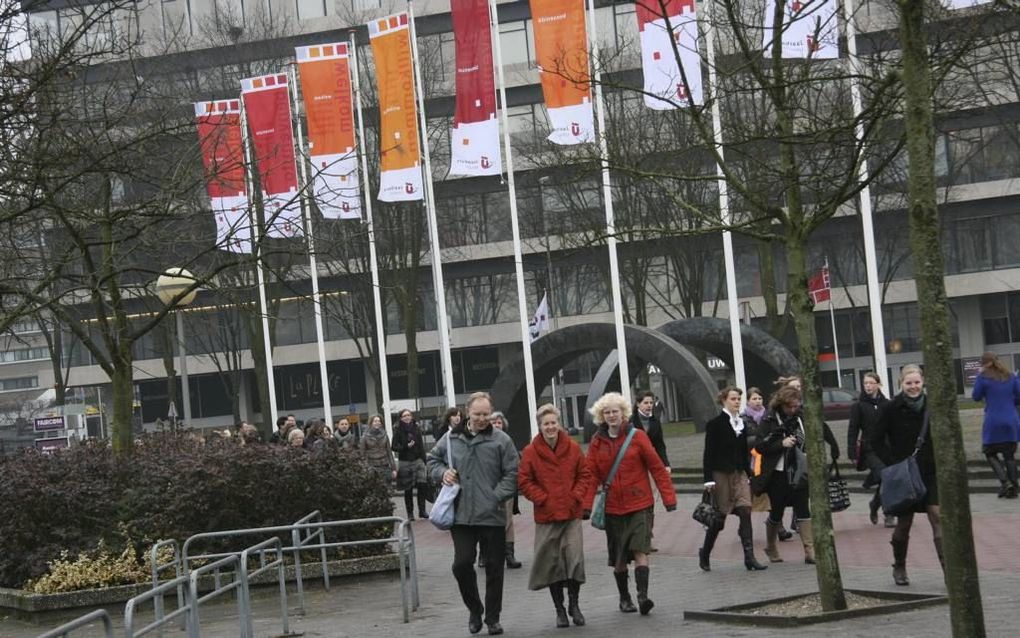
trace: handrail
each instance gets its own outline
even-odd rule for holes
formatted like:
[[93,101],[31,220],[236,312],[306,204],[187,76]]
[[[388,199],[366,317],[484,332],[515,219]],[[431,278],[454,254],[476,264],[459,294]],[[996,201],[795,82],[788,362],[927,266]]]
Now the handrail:
[[[220,569],[226,567],[234,567],[234,574],[239,574],[239,568],[240,554],[238,553],[201,566],[188,573],[191,602],[188,629],[189,638],[200,638],[200,632],[199,607],[201,603],[234,589],[241,588],[241,581],[237,576],[230,582],[225,585],[220,585]],[[210,571],[214,572],[215,584],[213,590],[202,596],[198,595],[198,581],[203,574]],[[242,635],[244,625],[242,595],[237,597],[239,619]]]
[[[150,550],[150,558],[152,581],[152,587],[156,588],[159,584],[161,573],[173,567],[174,573],[174,579],[178,579],[182,576],[180,546],[176,539],[164,539],[156,542]],[[164,547],[169,547],[173,550],[171,562],[160,565],[159,560],[160,549]],[[157,618],[161,618],[164,613],[164,596],[154,598],[154,607]],[[177,608],[180,609],[184,604],[183,584],[179,584],[177,588]],[[182,616],[181,630],[185,629],[185,620]],[[157,634],[161,638],[163,634],[161,626]]]
[[[183,575],[162,583],[143,593],[128,600],[125,606],[124,621],[126,638],[133,638],[144,635],[156,629],[162,634],[162,627],[179,617],[182,619],[182,629],[186,628],[192,607],[196,605],[190,595],[190,589],[184,589],[189,582],[188,575]],[[154,601],[155,617],[153,622],[137,630],[134,629],[136,607],[150,599]],[[181,597],[177,608],[169,614],[164,615],[163,611],[162,600],[169,590],[176,590]]]
[[[243,602],[245,613],[241,614],[244,624],[242,638],[254,638],[255,634],[251,604],[250,585],[251,579],[271,569],[277,568],[280,594],[282,629],[282,635],[289,635],[289,628],[284,557],[282,549],[282,542],[279,537],[273,536],[242,551],[240,557],[240,578],[242,585]],[[258,552],[259,560],[259,568],[253,572],[249,573],[248,568],[249,559],[254,552]],[[276,560],[267,564],[265,558],[267,548],[273,548],[277,556]]]
[[80,629],[97,620],[101,620],[103,624],[106,638],[113,638],[113,627],[111,619],[108,613],[102,609],[97,609],[82,616],[66,623],[56,628],[39,635],[38,638],[66,638],[69,632],[76,629]]

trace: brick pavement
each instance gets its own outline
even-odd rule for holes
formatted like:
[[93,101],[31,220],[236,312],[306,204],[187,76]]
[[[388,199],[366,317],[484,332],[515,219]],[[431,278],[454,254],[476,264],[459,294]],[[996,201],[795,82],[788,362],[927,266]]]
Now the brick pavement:
[[[582,607],[588,619],[587,627],[555,630],[547,592],[529,592],[526,587],[533,531],[529,518],[530,507],[522,502],[526,514],[517,517],[518,555],[526,569],[507,571],[503,623],[508,636],[582,635],[592,638],[618,638],[624,631],[636,636],[773,636],[778,631],[683,620],[683,609],[705,609],[761,599],[768,592],[776,596],[817,590],[814,569],[801,563],[802,553],[795,539],[782,544],[781,551],[788,561],[761,572],[746,572],[742,566],[733,517],[713,553],[713,573],[699,572],[695,556],[701,539],[700,527],[688,517],[695,498],[682,495],[679,512],[656,515],[656,543],[661,550],[652,559],[651,596],[658,605],[648,618],[617,612],[615,586],[606,562],[604,535],[585,525],[588,582],[582,590]],[[466,615],[449,570],[453,552],[448,534],[433,529],[426,521],[415,522],[421,578],[422,605],[407,626],[400,622],[397,576],[385,575],[340,581],[328,593],[315,584],[308,584],[306,616],[292,618],[292,627],[306,636],[340,638],[370,636],[381,638],[467,636]],[[997,637],[1017,635],[1013,624],[1020,578],[1015,572],[1020,506],[988,495],[975,495],[972,500],[988,636]],[[850,510],[836,515],[837,544],[845,587],[851,588],[903,590],[892,585],[887,529],[869,525],[863,499],[857,499]],[[781,630],[784,636],[822,636],[835,631],[843,638],[873,638],[877,634],[900,638],[948,636],[948,606],[842,622],[808,628]],[[919,521],[908,564],[912,581],[911,592],[945,592],[925,521]],[[203,607],[203,636],[236,637],[236,618],[230,603]],[[255,601],[257,636],[273,636],[278,632],[277,601],[270,590],[260,590]],[[0,637],[30,638],[40,630],[11,620],[0,622]],[[754,521],[760,555],[762,513]]]

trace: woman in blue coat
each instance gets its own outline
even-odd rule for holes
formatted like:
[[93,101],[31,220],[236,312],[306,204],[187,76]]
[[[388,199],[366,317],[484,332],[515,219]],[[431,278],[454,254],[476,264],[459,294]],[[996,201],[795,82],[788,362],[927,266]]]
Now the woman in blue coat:
[[985,411],[982,436],[983,452],[1001,484],[1001,488],[998,494],[1000,498],[1018,498],[1017,468],[1015,454],[1020,433],[1020,417],[1017,412],[1017,406],[1020,402],[1020,380],[1006,368],[994,353],[986,352],[981,357],[982,369],[976,380],[972,395],[973,401],[985,401]]

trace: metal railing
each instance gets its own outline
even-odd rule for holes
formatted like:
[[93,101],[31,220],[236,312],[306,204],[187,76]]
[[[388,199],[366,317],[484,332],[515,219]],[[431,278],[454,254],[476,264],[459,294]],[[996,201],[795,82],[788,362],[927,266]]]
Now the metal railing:
[[[132,598],[126,603],[124,616],[125,638],[133,638],[147,634],[155,630],[162,636],[162,628],[180,617],[181,623],[179,627],[183,630],[188,628],[190,620],[190,613],[194,604],[188,588],[189,576],[182,575],[154,587],[150,590]],[[153,601],[155,617],[153,622],[136,630],[135,625],[136,610],[149,599]],[[177,608],[169,614],[164,614],[163,600],[167,593],[175,589],[179,596]]]
[[[210,563],[196,568],[188,573],[190,598],[188,622],[188,638],[200,638],[200,626],[199,608],[202,603],[228,592],[242,587],[240,577],[240,554],[235,553]],[[199,597],[199,578],[207,572],[214,572],[214,589]],[[245,612],[244,595],[243,589],[236,596],[240,635],[244,636],[245,630],[244,610]],[[226,567],[233,567],[233,578],[227,583],[223,585],[220,570]]]
[[[164,539],[154,544],[150,551],[150,557],[152,584],[153,590],[160,585],[160,574],[172,568],[174,573],[174,579],[180,579],[182,575],[182,569],[179,543],[173,539]],[[165,597],[161,596],[154,599],[155,612],[157,617],[161,617],[164,612]],[[178,584],[176,588],[177,602],[177,607],[181,608],[184,604],[184,586],[187,582]],[[165,547],[171,548],[172,554],[170,562],[160,564],[160,550]],[[185,629],[185,618],[181,616],[181,630]],[[163,636],[161,627],[157,636]]]
[[[242,614],[243,626],[244,631],[241,638],[254,638],[254,622],[251,604],[250,584],[251,579],[274,568],[277,570],[280,595],[282,635],[290,635],[288,613],[284,557],[282,543],[278,537],[273,537],[243,550],[240,556],[240,577],[242,588],[242,596],[245,613]],[[253,553],[257,553],[259,560],[259,566],[256,570],[249,572],[248,564]],[[277,556],[276,560],[266,564],[266,551],[271,548]]]
[[106,638],[113,638],[113,627],[111,619],[107,612],[102,609],[98,609],[66,623],[54,629],[41,634],[38,638],[67,638],[70,631],[83,628],[97,620],[101,620],[103,624]]

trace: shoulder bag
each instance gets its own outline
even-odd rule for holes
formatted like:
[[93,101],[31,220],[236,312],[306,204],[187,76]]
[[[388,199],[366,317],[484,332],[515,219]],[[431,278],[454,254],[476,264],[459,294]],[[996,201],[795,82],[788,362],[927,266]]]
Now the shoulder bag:
[[895,516],[913,511],[914,507],[924,499],[927,493],[927,489],[922,479],[916,457],[924,443],[928,432],[929,424],[929,417],[926,409],[923,419],[923,425],[912,454],[900,462],[885,467],[881,472],[880,497],[883,509],[887,514]]
[[[461,488],[459,482],[452,485],[443,484],[435,501],[429,516],[429,520],[438,530],[449,530],[453,527],[455,520],[455,502]],[[446,446],[448,469],[454,469],[452,458],[452,437],[447,436]]]
[[703,493],[701,502],[695,507],[692,513],[692,518],[704,526],[709,529],[721,529],[726,516],[722,511],[713,505],[710,492],[706,489]]
[[591,520],[592,526],[600,530],[605,530],[606,526],[606,517],[605,510],[607,493],[614,479],[624,455],[634,435],[636,428],[631,427],[627,436],[616,457],[604,484],[599,489],[595,496],[592,509]]

